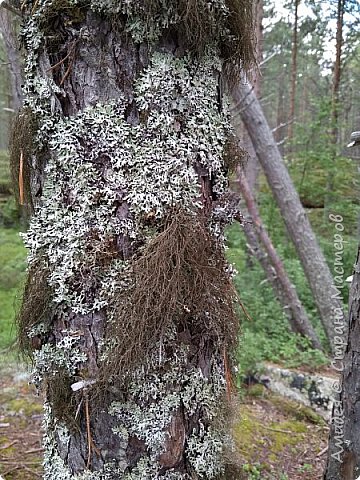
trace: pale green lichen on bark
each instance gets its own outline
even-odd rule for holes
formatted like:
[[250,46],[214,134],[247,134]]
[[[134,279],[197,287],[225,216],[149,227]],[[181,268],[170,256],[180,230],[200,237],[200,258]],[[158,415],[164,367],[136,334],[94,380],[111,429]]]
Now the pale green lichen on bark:
[[[180,205],[184,208],[202,207],[199,201],[199,184],[195,164],[199,161],[214,179],[214,190],[219,196],[226,191],[227,180],[223,172],[222,154],[225,141],[230,130],[227,114],[217,110],[214,95],[207,92],[216,92],[216,80],[214,72],[214,57],[207,56],[196,64],[189,58],[177,59],[167,54],[155,54],[149,67],[135,84],[135,100],[140,110],[149,112],[146,123],[132,126],[124,120],[125,99],[89,108],[75,117],[62,119],[54,128],[49,144],[53,155],[47,165],[42,204],[35,213],[24,239],[30,251],[29,260],[30,266],[42,253],[48,260],[50,275],[47,283],[54,289],[54,301],[68,305],[76,313],[85,314],[106,307],[109,294],[109,282],[115,276],[111,273],[122,268],[117,259],[104,268],[96,259],[113,237],[122,234],[134,240],[144,235],[142,224],[146,215],[152,214],[158,219],[162,219],[169,209]],[[107,286],[106,291],[100,290],[97,297],[88,299],[93,283],[75,288],[71,280],[77,277],[87,265],[95,283],[101,282]],[[120,219],[114,214],[119,200],[128,202],[132,218]],[[96,160],[103,155],[108,161],[105,173],[98,170]],[[87,248],[91,239],[91,251]]]

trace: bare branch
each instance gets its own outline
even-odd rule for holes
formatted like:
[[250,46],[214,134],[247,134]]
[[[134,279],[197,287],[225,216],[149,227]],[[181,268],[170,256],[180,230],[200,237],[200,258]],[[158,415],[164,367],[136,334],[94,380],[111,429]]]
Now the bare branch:
[[277,55],[277,52],[273,52],[273,53],[267,56],[264,60],[260,62],[260,67],[261,67],[265,64],[275,56]]
[[280,124],[270,131],[272,131],[272,133],[274,133],[280,129],[286,126],[287,126],[295,121],[295,118],[292,119],[287,122],[280,123]]
[[277,146],[279,146],[285,143],[288,139],[288,137],[284,137],[281,141],[277,142]]

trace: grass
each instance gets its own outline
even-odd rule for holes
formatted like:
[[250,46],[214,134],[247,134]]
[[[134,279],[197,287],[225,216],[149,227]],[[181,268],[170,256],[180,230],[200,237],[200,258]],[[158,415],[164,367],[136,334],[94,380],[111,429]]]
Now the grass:
[[9,166],[9,158],[7,152],[3,150],[0,150],[0,194],[9,194],[11,190],[11,176]]
[[25,259],[26,255],[25,249],[19,236],[18,230],[0,228],[0,326],[0,350],[4,350],[13,344],[16,334],[14,326],[14,319],[16,310],[16,306],[19,300],[26,265]]

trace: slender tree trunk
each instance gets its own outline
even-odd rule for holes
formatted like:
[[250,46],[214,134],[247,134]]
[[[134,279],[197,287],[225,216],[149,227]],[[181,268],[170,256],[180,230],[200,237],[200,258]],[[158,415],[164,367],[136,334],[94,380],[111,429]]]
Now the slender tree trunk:
[[[254,6],[255,10],[256,32],[256,60],[258,64],[260,69],[263,58],[263,43],[264,39],[263,30],[263,25],[264,9],[263,0],[256,0]],[[254,81],[254,91],[257,97],[260,98],[261,92],[261,71],[259,70],[256,74]]]
[[289,117],[288,136],[288,140],[291,151],[292,149],[291,143],[293,138],[293,131],[295,112],[296,93],[297,81],[297,61],[298,39],[298,7],[301,0],[294,0],[294,22],[292,42],[292,50],[291,73],[290,103],[289,113]]
[[[285,312],[288,318],[293,331],[308,337],[311,341],[314,348],[322,349],[320,342],[297,295],[296,291],[289,279],[281,261],[274,248],[261,221],[257,207],[255,198],[256,187],[260,166],[252,142],[247,132],[244,146],[247,151],[249,156],[249,160],[245,168],[245,176],[238,168],[238,183],[249,213],[254,225],[244,225],[244,232],[250,249],[250,253],[256,257],[261,265],[272,287],[277,298]],[[260,65],[262,60],[263,28],[262,24],[263,18],[263,0],[258,0],[255,5],[257,41],[257,60]],[[259,71],[254,80],[254,93],[259,99],[261,92],[261,76]],[[239,132],[240,126],[235,124],[235,129]],[[256,233],[252,230],[255,226]]]
[[337,15],[336,42],[336,53],[334,65],[333,79],[332,96],[332,143],[336,146],[338,138],[338,128],[339,106],[339,93],[341,78],[341,58],[343,42],[343,21],[345,5],[346,0],[338,0]]
[[279,145],[279,149],[282,155],[284,151],[284,146],[287,133],[286,128],[287,119],[285,109],[285,75],[283,70],[279,75],[278,96],[278,100],[276,110],[276,128],[274,137],[276,141]]
[[[342,69],[341,60],[343,41],[343,20],[346,0],[338,0],[337,5],[337,16],[336,39],[336,52],[334,64],[333,78],[332,95],[331,124],[331,133],[332,155],[333,164],[335,162],[337,155],[337,150],[339,131],[339,93]],[[333,197],[334,183],[334,175],[333,166],[330,164],[327,179],[327,183],[324,214],[327,219],[329,212]]]
[[335,323],[344,318],[341,302],[336,298],[336,290],[330,270],[320,249],[313,231],[280,153],[260,105],[250,86],[243,81],[232,91],[234,99],[240,110],[241,117],[251,137],[254,147],[267,179],[283,217],[290,237],[295,246],[309,283],[319,312],[320,317],[332,348],[334,347],[334,331]]
[[21,92],[22,78],[21,65],[19,51],[19,47],[16,30],[17,21],[15,15],[3,8],[0,8],[0,30],[3,38],[9,65],[8,70],[10,74],[12,99],[11,100],[11,107],[15,112],[18,111],[22,103],[22,90]]
[[261,242],[272,265],[272,270],[266,265],[265,270],[272,285],[273,285],[275,293],[288,317],[292,330],[297,333],[309,338],[314,348],[321,349],[321,344],[313,328],[297,294],[295,287],[292,285],[288,277],[283,264],[276,251],[261,221],[257,207],[248,183],[244,174],[238,168],[238,176],[237,178],[239,187],[246,204],[248,211],[251,216],[256,233]]
[[[230,51],[233,60],[234,35],[243,42],[251,27],[250,6],[243,3],[237,18],[229,18],[222,3],[210,10],[200,2],[194,2],[190,13],[187,2],[149,2],[145,12],[139,2],[50,2],[20,2],[26,19],[22,38],[27,50],[24,111],[18,117],[19,145],[14,145],[13,165],[20,160],[19,184],[26,192],[29,173],[21,169],[32,165],[30,182],[35,212],[24,240],[29,251],[29,274],[19,319],[20,345],[34,357],[34,381],[46,391],[44,453],[45,480],[135,480],[154,479],[173,480],[237,478],[226,466],[234,461],[226,455],[226,405],[232,394],[231,352],[236,344],[238,325],[229,268],[224,256],[223,229],[238,212],[229,200],[223,155],[231,131],[229,117],[221,98],[222,52]],[[230,28],[229,46],[222,43]],[[245,63],[251,59],[239,54]]]
[[359,247],[351,289],[349,303],[349,332],[347,344],[345,338],[339,338],[337,349],[332,366],[341,373],[341,381],[334,383],[334,392],[336,396],[334,402],[329,440],[329,446],[327,464],[324,476],[324,480],[354,480],[358,478],[360,467],[360,414],[359,410],[360,358],[360,249]]
[[[254,8],[256,39],[256,60],[259,67],[255,72],[253,81],[254,91],[257,97],[260,98],[261,94],[261,76],[260,65],[263,59],[263,0],[257,0],[254,4]],[[251,190],[255,196],[258,188],[258,179],[260,171],[260,165],[255,153],[250,139],[243,124],[241,128],[238,124],[237,129],[242,128],[244,137],[244,147],[248,154],[248,161],[245,167],[246,176],[250,186]]]

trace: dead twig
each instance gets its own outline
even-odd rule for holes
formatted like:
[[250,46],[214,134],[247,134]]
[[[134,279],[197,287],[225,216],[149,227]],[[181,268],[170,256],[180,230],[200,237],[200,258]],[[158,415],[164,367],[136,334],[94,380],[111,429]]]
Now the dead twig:
[[35,2],[32,9],[31,13],[32,15],[34,14],[39,2],[39,0],[35,0]]
[[24,158],[23,149],[21,149],[20,152],[19,174],[19,181],[18,179],[19,187],[19,203],[20,205],[24,205],[24,187],[23,170],[23,166]]
[[13,442],[7,444],[0,447],[0,450],[5,450],[9,448],[19,442],[17,441],[19,440],[16,440],[12,441]]
[[58,67],[62,65],[67,59],[70,59],[69,64],[66,70],[64,75],[61,80],[59,86],[62,86],[66,80],[70,73],[75,59],[75,50],[76,46],[80,39],[76,39],[72,44],[66,56],[48,69],[48,72],[54,70]]
[[2,474],[5,476],[21,468],[21,466],[19,465],[15,465],[17,466],[11,467],[5,470]]
[[317,454],[317,457],[319,457],[326,453],[328,450],[328,446],[327,446]]
[[43,452],[44,449],[41,446],[40,448],[28,450],[23,453],[26,454],[32,454],[34,453]]
[[87,396],[85,399],[85,409],[86,423],[87,433],[88,451],[87,464],[87,468],[88,470],[90,465],[91,459],[91,451],[92,447],[90,423],[89,406],[89,402]]
[[299,435],[303,432],[296,432],[290,431],[269,427],[262,425],[262,429],[263,427],[264,429],[280,433],[295,435]]
[[72,53],[72,48],[74,47],[71,47],[71,48],[67,55],[62,59],[54,65],[49,68],[48,71],[49,72],[55,69],[68,59]]
[[224,359],[224,367],[226,383],[226,389],[227,397],[228,401],[230,401],[232,396],[233,384],[231,372],[228,362],[228,358],[225,346],[224,347],[224,353],[223,351]]
[[28,467],[24,465],[21,465],[21,468],[24,470],[28,471],[33,476],[32,479],[35,476],[39,478],[43,477],[42,476],[41,474],[36,472],[32,469],[31,469]]
[[19,465],[19,461],[10,460],[6,459],[2,459],[1,462],[3,464],[14,465],[18,465],[20,468],[25,465],[28,466],[34,465],[35,466],[40,466],[42,462],[38,461],[38,462],[33,461],[25,462],[21,462]]

